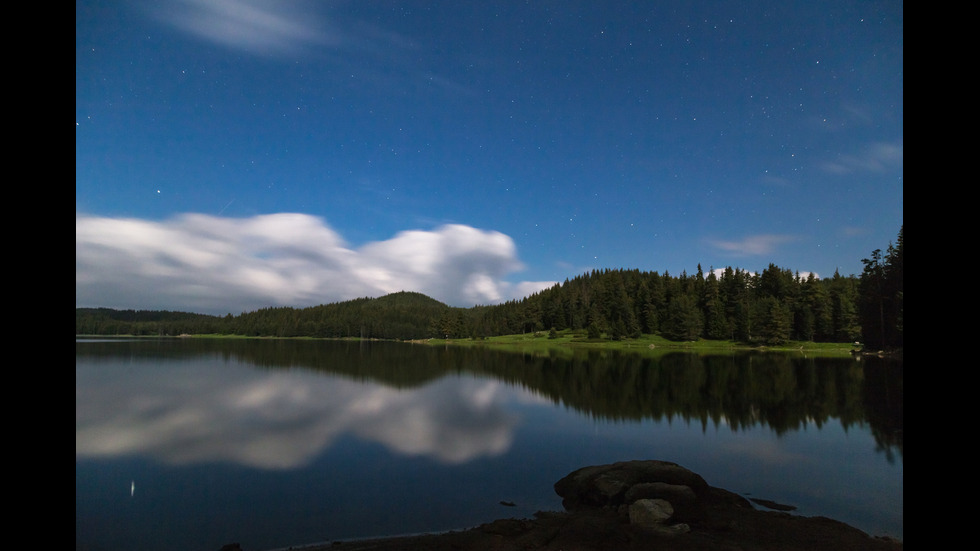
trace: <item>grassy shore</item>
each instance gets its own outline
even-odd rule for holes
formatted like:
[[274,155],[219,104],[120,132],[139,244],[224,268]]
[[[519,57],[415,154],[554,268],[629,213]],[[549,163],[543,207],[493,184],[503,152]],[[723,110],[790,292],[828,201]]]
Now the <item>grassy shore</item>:
[[[657,335],[643,335],[637,338],[615,340],[603,337],[590,339],[584,331],[565,330],[552,334],[546,331],[479,338],[440,339],[436,338],[415,340],[410,342],[434,346],[482,346],[517,352],[539,354],[553,354],[571,353],[578,349],[588,349],[633,352],[656,355],[672,352],[683,351],[707,354],[726,353],[737,351],[763,351],[796,352],[810,355],[831,356],[848,356],[857,348],[853,343],[823,343],[791,341],[779,345],[765,346],[729,341],[699,339],[695,341],[672,341]],[[229,334],[183,334],[180,338],[273,340],[281,337],[235,335]],[[359,338],[335,338],[325,339],[313,337],[286,337],[291,340],[342,340],[359,341]],[[129,337],[124,334],[113,337]],[[158,336],[146,336],[153,339]]]
[[484,338],[432,339],[421,341],[431,345],[482,346],[527,353],[551,353],[579,349],[591,349],[639,352],[650,354],[660,354],[670,352],[685,351],[709,354],[751,350],[764,351],[797,352],[816,355],[841,356],[849,356],[856,346],[849,343],[788,342],[775,346],[760,346],[730,341],[704,340],[677,342],[655,335],[646,335],[633,339],[614,340],[605,338],[589,339],[584,332],[563,331],[551,334],[545,330],[533,333],[498,336]]

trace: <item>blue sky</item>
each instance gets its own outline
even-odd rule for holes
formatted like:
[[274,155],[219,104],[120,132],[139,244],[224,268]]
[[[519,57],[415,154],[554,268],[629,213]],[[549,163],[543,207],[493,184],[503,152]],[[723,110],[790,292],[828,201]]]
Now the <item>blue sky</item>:
[[903,222],[903,4],[894,2],[293,1],[182,0],[169,2],[76,2],[76,306],[165,309],[234,314],[271,305],[304,306],[410,289],[459,306],[500,302],[598,268],[632,268],[676,274],[729,266],[760,272],[771,263],[799,272],[860,274],[862,258],[894,241]]

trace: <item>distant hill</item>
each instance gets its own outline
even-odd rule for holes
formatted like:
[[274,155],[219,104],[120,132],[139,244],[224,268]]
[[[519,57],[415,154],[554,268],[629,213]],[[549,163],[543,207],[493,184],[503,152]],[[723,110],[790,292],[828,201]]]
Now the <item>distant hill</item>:
[[223,319],[215,316],[194,313],[156,310],[120,310],[105,308],[76,308],[76,335],[112,335],[121,334],[144,335],[152,334],[173,335],[184,333],[217,333],[224,324]]
[[414,309],[440,311],[450,308],[449,306],[422,293],[405,291],[393,293],[374,299],[368,299],[378,306],[385,308],[408,309]]
[[244,314],[236,318],[233,333],[247,335],[272,333],[278,336],[309,336],[325,338],[346,338],[350,337],[403,340],[419,339],[433,336],[438,320],[454,309],[422,293],[402,291],[375,298],[363,298],[299,309],[272,308]]
[[154,310],[119,310],[107,308],[76,308],[76,317],[118,321],[135,323],[144,322],[160,322],[219,319],[210,315],[176,311]]

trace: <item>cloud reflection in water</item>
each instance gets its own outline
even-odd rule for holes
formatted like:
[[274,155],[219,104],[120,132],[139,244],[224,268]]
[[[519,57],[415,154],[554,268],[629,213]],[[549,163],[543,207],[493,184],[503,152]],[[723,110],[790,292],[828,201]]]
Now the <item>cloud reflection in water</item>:
[[224,461],[265,469],[301,468],[327,449],[338,436],[349,434],[382,444],[394,452],[430,457],[446,463],[463,463],[476,458],[501,454],[509,449],[518,418],[504,407],[508,388],[499,382],[465,377],[445,377],[421,387],[402,389],[301,370],[259,370],[237,366],[188,364],[147,369],[113,363],[92,368],[76,363],[76,458],[143,455],[168,464],[185,464]]

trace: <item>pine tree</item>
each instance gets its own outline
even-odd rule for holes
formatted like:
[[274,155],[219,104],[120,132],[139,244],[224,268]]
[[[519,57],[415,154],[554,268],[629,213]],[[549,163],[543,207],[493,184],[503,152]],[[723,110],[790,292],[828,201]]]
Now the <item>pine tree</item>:
[[788,340],[790,336],[792,315],[789,308],[775,297],[771,296],[765,296],[757,303],[755,328],[759,338],[765,343],[771,345],[781,344]]
[[879,248],[873,251],[870,258],[863,259],[864,269],[860,277],[858,308],[862,332],[866,346],[880,349],[891,348],[899,348],[903,345],[904,277],[903,227],[901,228],[897,245],[889,244],[886,255]]
[[664,324],[663,335],[670,340],[681,341],[688,341],[697,340],[702,332],[703,326],[702,316],[697,307],[696,301],[689,295],[678,295],[668,304],[668,314]]

